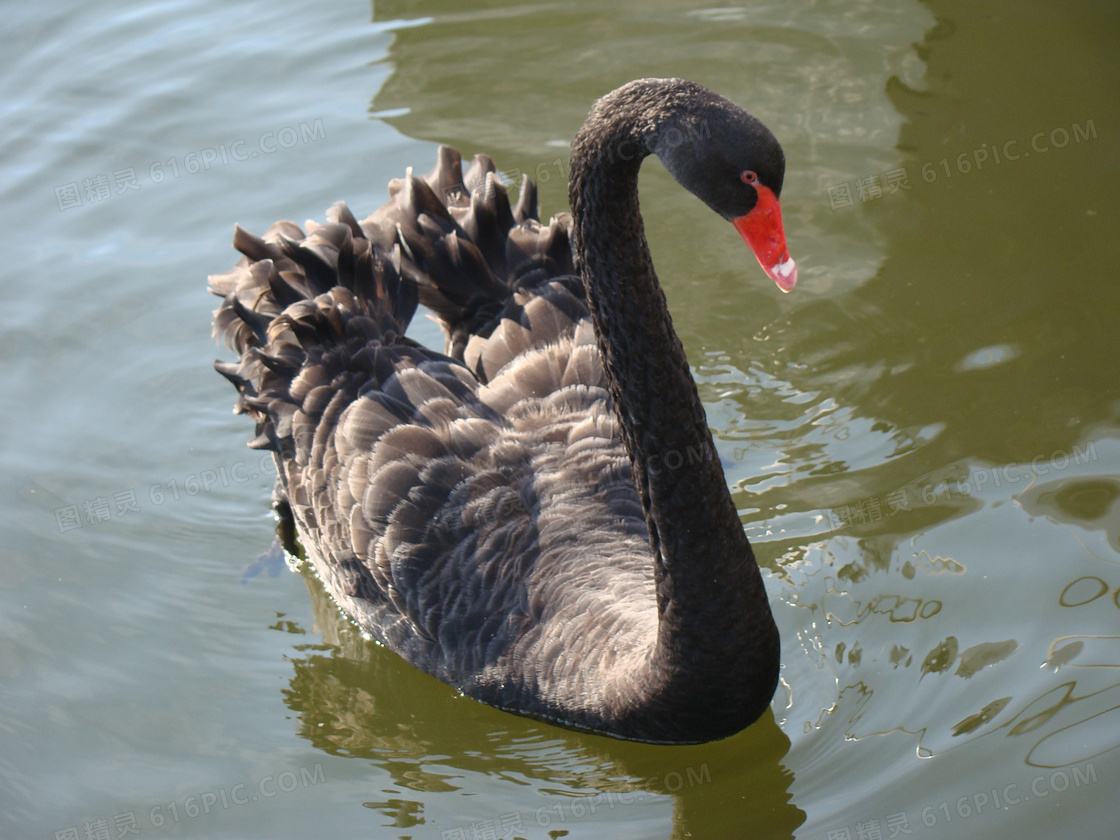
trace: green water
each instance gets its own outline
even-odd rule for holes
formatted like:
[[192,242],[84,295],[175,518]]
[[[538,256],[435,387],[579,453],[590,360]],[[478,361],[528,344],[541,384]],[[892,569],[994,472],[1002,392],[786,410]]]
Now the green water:
[[[607,838],[1114,837],[1120,763],[1120,394],[1117,372],[1120,80],[1114,56],[1120,12],[1106,3],[810,2],[724,6],[664,2],[548,5],[350,2],[327,7],[195,2],[10,8],[0,94],[0,204],[6,257],[0,270],[0,534],[0,838],[146,837]],[[250,423],[229,413],[233,390],[213,372],[205,276],[232,264],[232,223],[260,232],[276,218],[317,218],[340,197],[363,216],[382,202],[387,179],[432,165],[436,142],[491,154],[505,173],[538,177],[545,213],[565,209],[567,143],[595,98],[623,81],[647,75],[693,77],[755,112],[781,139],[789,161],[782,210],[801,279],[793,295],[780,295],[730,230],[651,162],[642,174],[642,205],[655,258],[783,634],[783,678],[770,715],[729,741],[690,748],[650,747],[568,732],[477,705],[360,638],[309,578],[285,570],[243,575],[271,542],[270,463],[244,447]],[[417,321],[415,337],[437,342],[433,326]]]

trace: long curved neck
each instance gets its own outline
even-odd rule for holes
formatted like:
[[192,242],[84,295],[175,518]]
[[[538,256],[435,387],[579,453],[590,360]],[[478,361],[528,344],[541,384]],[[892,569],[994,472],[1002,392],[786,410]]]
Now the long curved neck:
[[657,133],[673,120],[664,91],[638,90],[609,102],[600,101],[573,143],[570,192],[577,256],[614,403],[647,518],[655,568],[659,630],[651,667],[670,679],[703,680],[709,673],[731,693],[752,693],[764,707],[772,697],[777,656],[777,637],[761,576],[729,492],[699,396],[652,263],[638,207],[638,172],[641,161],[656,144]]

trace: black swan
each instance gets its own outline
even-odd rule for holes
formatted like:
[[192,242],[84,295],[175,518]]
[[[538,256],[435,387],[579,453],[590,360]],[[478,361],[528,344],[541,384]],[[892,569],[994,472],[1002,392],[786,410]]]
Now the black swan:
[[[683,80],[644,79],[623,86],[597,101],[571,146],[570,213],[540,224],[535,187],[527,178],[513,208],[491,159],[479,154],[464,175],[458,152],[444,146],[432,173],[391,181],[389,202],[363,222],[337,203],[324,224],[279,222],[261,239],[236,228],[234,245],[244,256],[232,271],[211,278],[212,290],[225,300],[215,313],[214,332],[240,354],[239,363],[215,365],[240,391],[237,410],[255,418],[258,433],[249,446],[273,450],[278,468],[276,502],[331,596],[373,638],[463,693],[498,708],[616,737],[656,743],[698,743],[730,736],[757,720],[772,699],[779,673],[779,639],[758,567],[726,484],[698,394],[651,261],[637,202],[641,158],[656,154],[676,180],[736,226],[772,279],[786,292],[797,280],[780,219],[783,150],[763,123],[712,91]],[[435,313],[446,334],[445,354],[426,349],[403,334],[419,302]]]

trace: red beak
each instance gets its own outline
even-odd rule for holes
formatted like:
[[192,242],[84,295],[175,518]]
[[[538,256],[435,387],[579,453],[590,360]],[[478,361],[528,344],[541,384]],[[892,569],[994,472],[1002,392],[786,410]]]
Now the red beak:
[[787,249],[781,216],[780,203],[771,189],[758,183],[756,190],[759,198],[756,206],[746,215],[733,219],[732,223],[752,250],[768,276],[775,281],[780,290],[787,293],[794,289],[797,279],[797,268]]

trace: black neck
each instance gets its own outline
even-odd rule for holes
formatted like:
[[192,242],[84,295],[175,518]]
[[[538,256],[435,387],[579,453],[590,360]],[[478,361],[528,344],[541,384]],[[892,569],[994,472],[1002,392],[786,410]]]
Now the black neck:
[[742,691],[770,700],[774,684],[753,685],[777,655],[777,638],[761,576],[726,483],[699,396],[652,263],[638,207],[638,171],[642,159],[656,146],[657,132],[673,118],[664,91],[638,90],[613,102],[601,101],[573,143],[570,197],[574,219],[575,248],[614,403],[649,526],[659,610],[659,635],[652,665],[670,679],[701,680],[716,672],[736,705],[744,702]]

